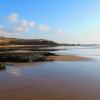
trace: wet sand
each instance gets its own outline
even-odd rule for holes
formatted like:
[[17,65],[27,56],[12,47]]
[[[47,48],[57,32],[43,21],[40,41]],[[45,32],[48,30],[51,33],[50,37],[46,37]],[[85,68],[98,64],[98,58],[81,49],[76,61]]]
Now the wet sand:
[[[12,63],[10,64],[14,66],[10,66],[10,68],[8,63],[7,70],[5,71],[0,72],[0,100],[100,100],[100,89],[98,85],[96,84],[94,84],[94,80],[87,78],[90,77],[85,75],[87,75],[86,72],[80,70],[80,65],[76,63],[78,62],[73,62],[75,63],[74,65],[70,63],[69,65],[68,65],[67,61],[86,61],[89,59],[85,57],[76,56],[72,55],[59,55],[57,56],[48,56],[48,60],[52,60],[49,62],[45,62],[27,63]],[[66,61],[64,62],[58,62],[60,61]],[[85,67],[84,65],[83,69]]]
[[[0,72],[0,100],[100,100],[100,88],[98,80],[99,80],[99,78],[98,76],[96,80],[95,77],[92,77],[93,74],[94,76],[97,72],[96,70],[92,71],[90,66],[87,70],[88,63],[81,65],[80,66],[80,63],[73,62],[75,63],[59,62],[43,62],[41,63],[29,64],[24,64],[24,67],[19,66],[21,67],[16,66],[16,64],[12,67],[8,67],[6,71],[2,72]],[[91,74],[88,74],[90,70]],[[94,82],[94,78],[95,80]]]
[[73,55],[58,55],[56,56],[50,56],[49,55],[48,60],[55,61],[85,61],[90,59],[86,57],[82,57]]

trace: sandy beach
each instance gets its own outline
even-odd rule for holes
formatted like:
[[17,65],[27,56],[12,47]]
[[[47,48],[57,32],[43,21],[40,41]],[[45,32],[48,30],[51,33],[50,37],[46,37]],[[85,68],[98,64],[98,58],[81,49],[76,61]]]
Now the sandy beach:
[[[88,55],[83,55],[84,51],[84,49],[82,49],[80,55],[74,55],[74,50],[76,53],[76,49],[73,49],[73,53],[71,54],[67,54],[56,55],[58,54],[46,56],[49,61],[31,62],[21,63],[15,62],[17,63],[7,62],[6,64],[7,68],[5,71],[1,71],[0,74],[0,100],[8,100],[8,98],[11,100],[84,100],[99,100],[100,96],[100,77],[99,79],[100,73],[100,62],[90,60],[96,57],[92,58],[92,55],[97,55],[94,53],[97,53],[100,49],[95,49],[96,51],[89,49],[85,49],[86,51],[84,52]],[[88,52],[92,54],[89,56]],[[80,51],[80,49],[77,49],[77,51]],[[98,57],[96,56],[98,59],[99,55]]]
[[82,57],[73,55],[58,55],[56,56],[50,56],[49,55],[48,60],[55,61],[85,61],[90,59],[86,57]]

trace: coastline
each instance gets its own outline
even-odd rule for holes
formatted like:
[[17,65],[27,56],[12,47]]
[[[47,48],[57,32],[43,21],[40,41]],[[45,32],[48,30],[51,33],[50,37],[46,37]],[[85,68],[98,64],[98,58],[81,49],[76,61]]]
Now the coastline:
[[87,57],[78,56],[74,55],[56,55],[54,56],[48,56],[48,58],[47,59],[51,61],[86,61],[90,59]]
[[72,61],[76,61],[74,62],[81,61],[86,61],[91,60],[91,58],[79,56],[73,55],[56,55],[52,56],[49,56],[48,55],[47,60],[42,61],[30,62],[5,62],[6,65],[10,66],[23,67],[26,65],[28,66],[36,63],[46,62],[50,61],[48,62],[57,61],[65,61],[63,62]]
[[47,56],[47,59],[42,61],[28,62],[5,62],[9,65],[10,64],[12,64],[13,67],[13,64],[17,64],[20,65],[21,63],[21,65],[25,64],[29,64],[37,62],[37,63],[40,62],[54,61],[66,61],[64,62],[71,61],[86,61],[91,60],[91,58],[79,56],[73,55],[55,55],[51,56]]
[[23,63],[29,63],[36,62],[51,61],[85,61],[90,59],[87,57],[83,57],[75,55],[70,55],[72,54],[67,55],[69,54],[63,55],[57,55],[56,53],[52,53],[47,51],[43,52],[37,51],[38,52],[28,51],[21,52],[23,51],[17,52],[11,51],[13,52],[6,52],[0,53],[1,54],[0,57],[0,62],[8,62]]

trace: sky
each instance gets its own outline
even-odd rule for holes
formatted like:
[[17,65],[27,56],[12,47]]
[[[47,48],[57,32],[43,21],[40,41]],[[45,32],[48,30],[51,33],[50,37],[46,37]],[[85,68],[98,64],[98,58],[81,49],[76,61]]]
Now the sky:
[[22,38],[29,39],[27,38],[35,39],[35,38],[52,40],[57,42],[66,43],[87,43],[100,44],[100,0],[0,0],[0,36],[13,37],[18,38]]

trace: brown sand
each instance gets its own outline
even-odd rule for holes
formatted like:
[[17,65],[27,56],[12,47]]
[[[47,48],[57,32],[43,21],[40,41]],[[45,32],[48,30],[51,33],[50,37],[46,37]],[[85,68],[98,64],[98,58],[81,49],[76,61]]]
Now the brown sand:
[[49,55],[48,60],[53,61],[85,61],[90,59],[86,57],[82,57],[73,55],[58,55],[56,56],[50,56]]

